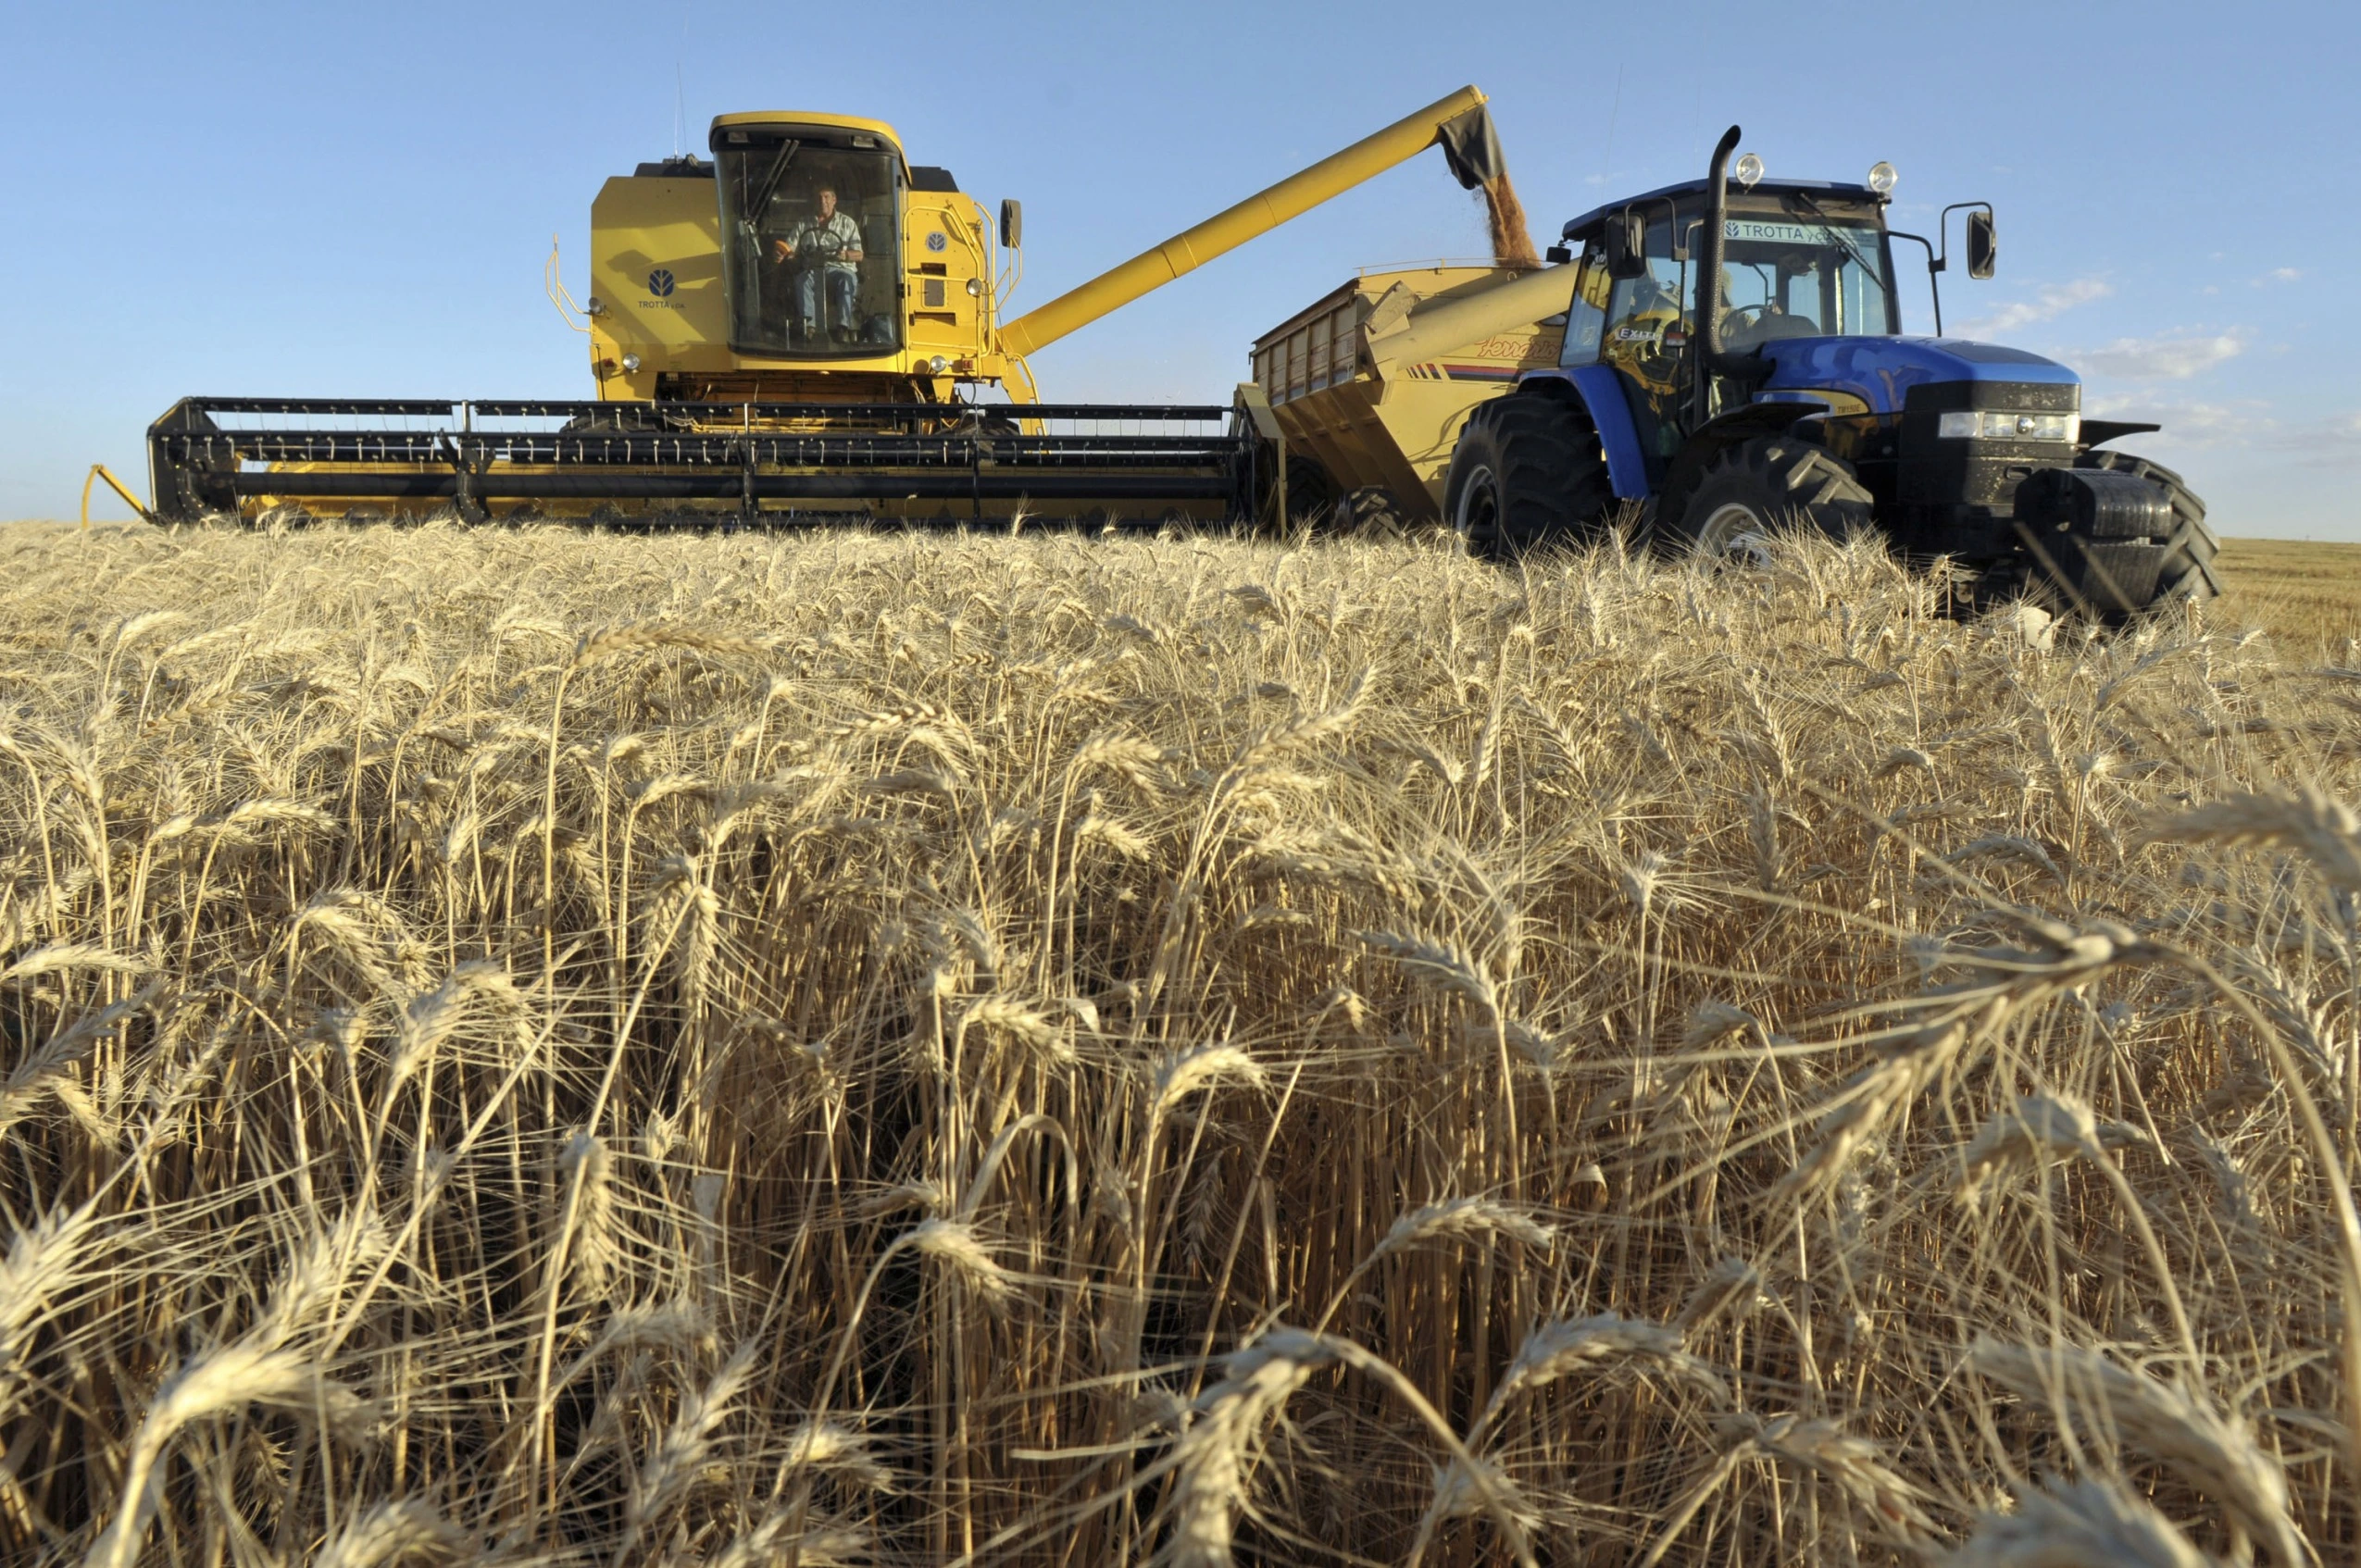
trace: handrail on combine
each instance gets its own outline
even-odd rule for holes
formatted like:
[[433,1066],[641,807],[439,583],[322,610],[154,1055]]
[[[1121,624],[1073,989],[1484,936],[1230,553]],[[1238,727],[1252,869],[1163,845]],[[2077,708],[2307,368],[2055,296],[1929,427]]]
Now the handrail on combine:
[[89,506],[93,486],[101,479],[145,521],[155,525],[159,519],[152,509],[141,502],[133,492],[101,463],[94,463],[86,477],[81,502],[81,529],[86,531],[90,527]]

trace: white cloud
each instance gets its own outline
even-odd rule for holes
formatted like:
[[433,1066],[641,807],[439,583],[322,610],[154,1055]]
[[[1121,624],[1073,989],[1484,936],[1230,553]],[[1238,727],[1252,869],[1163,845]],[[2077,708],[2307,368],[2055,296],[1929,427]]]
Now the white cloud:
[[2050,320],[2076,306],[2112,295],[2112,286],[2099,278],[2084,278],[2064,284],[2043,286],[2032,301],[2021,301],[2003,305],[1991,317],[1962,323],[1955,335],[1978,339],[1998,338],[2030,324]]
[[2226,402],[2161,399],[2135,393],[2088,399],[2083,411],[2088,417],[2151,422],[2163,426],[2161,432],[2124,438],[2118,447],[2168,456],[2176,453],[2204,450],[2287,454],[2304,467],[2361,469],[2361,409],[2292,422],[2278,417],[2265,400],[2249,399]]
[[2251,280],[2253,286],[2260,288],[2278,283],[2291,283],[2301,280],[2305,275],[2302,269],[2292,267],[2279,267],[2260,275]]
[[2136,394],[2086,398],[2084,412],[2087,417],[2155,423],[2163,427],[2162,434],[2128,438],[2120,444],[2131,447],[2167,445],[2175,448],[2239,447],[2277,442],[2283,429],[2263,400],[2242,400],[2230,403],[2161,399]]
[[2352,411],[2313,421],[2285,431],[2275,443],[2299,454],[2299,460],[2309,466],[2340,467],[2361,463],[2361,411]]
[[2080,362],[2098,373],[2133,380],[2188,380],[2241,354],[2245,346],[2242,335],[2234,332],[2194,336],[2160,335],[2145,338],[2123,338],[2079,355]]

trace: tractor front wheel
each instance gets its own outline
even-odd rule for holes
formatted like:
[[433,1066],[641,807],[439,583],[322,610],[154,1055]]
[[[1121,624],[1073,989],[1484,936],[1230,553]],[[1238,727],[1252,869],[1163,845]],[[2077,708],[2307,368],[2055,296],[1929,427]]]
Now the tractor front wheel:
[[1667,539],[1712,555],[1726,555],[1786,529],[1799,529],[1838,540],[1872,525],[1873,501],[1849,465],[1818,446],[1782,434],[1739,442],[1719,453],[1708,465],[1663,530]]
[[1445,483],[1445,516],[1470,554],[1485,559],[1505,560],[1562,534],[1581,541],[1596,536],[1615,501],[1597,436],[1578,410],[1555,398],[1530,393],[1508,395],[1480,404],[1469,416],[1454,450]]
[[2073,534],[2049,541],[2055,570],[2069,579],[2066,585],[2077,600],[2106,616],[2116,617],[2174,600],[2213,597],[2220,589],[2211,566],[2219,541],[2205,522],[2205,507],[2176,472],[2143,458],[2110,451],[2086,451],[2076,457],[2075,467],[2135,475],[2165,492],[2172,505],[2173,526],[2162,539],[2086,540]]

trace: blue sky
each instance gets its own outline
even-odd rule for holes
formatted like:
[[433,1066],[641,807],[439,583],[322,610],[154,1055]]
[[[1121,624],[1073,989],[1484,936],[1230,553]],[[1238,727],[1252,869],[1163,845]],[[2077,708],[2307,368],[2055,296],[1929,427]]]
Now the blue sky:
[[[0,352],[0,516],[70,516],[90,461],[143,478],[144,425],[184,394],[590,396],[584,350],[542,296],[542,266],[555,231],[580,287],[591,199],[604,178],[674,150],[677,100],[693,149],[715,113],[798,106],[869,115],[895,123],[914,161],[944,164],[980,198],[1024,200],[1028,260],[1021,310],[1467,81],[1487,90],[1537,235],[1608,197],[1696,173],[1726,123],[1779,174],[1855,180],[1878,157],[1899,166],[1895,226],[1923,229],[1944,202],[1982,197],[1999,208],[2001,275],[1986,284],[1950,274],[1946,325],[2060,357],[2086,373],[2090,411],[2164,421],[2166,433],[2120,443],[2181,467],[2227,533],[2361,540],[2360,6],[2317,5],[872,5],[642,0],[631,5],[69,6],[0,5],[0,211],[7,215],[0,273],[13,325]],[[1046,396],[1222,400],[1253,337],[1362,266],[1483,250],[1480,211],[1430,153],[1035,356]],[[1905,327],[1928,330],[1922,280],[1905,287]]]

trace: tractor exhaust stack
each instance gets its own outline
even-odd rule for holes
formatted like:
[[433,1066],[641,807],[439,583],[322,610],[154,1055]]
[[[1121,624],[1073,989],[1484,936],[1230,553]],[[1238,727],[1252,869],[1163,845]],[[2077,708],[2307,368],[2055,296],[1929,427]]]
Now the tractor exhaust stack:
[[1727,218],[1727,172],[1729,161],[1741,138],[1741,127],[1732,124],[1718,143],[1709,168],[1706,212],[1696,288],[1698,360],[1694,391],[1694,427],[1701,427],[1712,417],[1712,377],[1717,373],[1730,373],[1743,357],[1725,353],[1720,326],[1720,282],[1724,261]]

